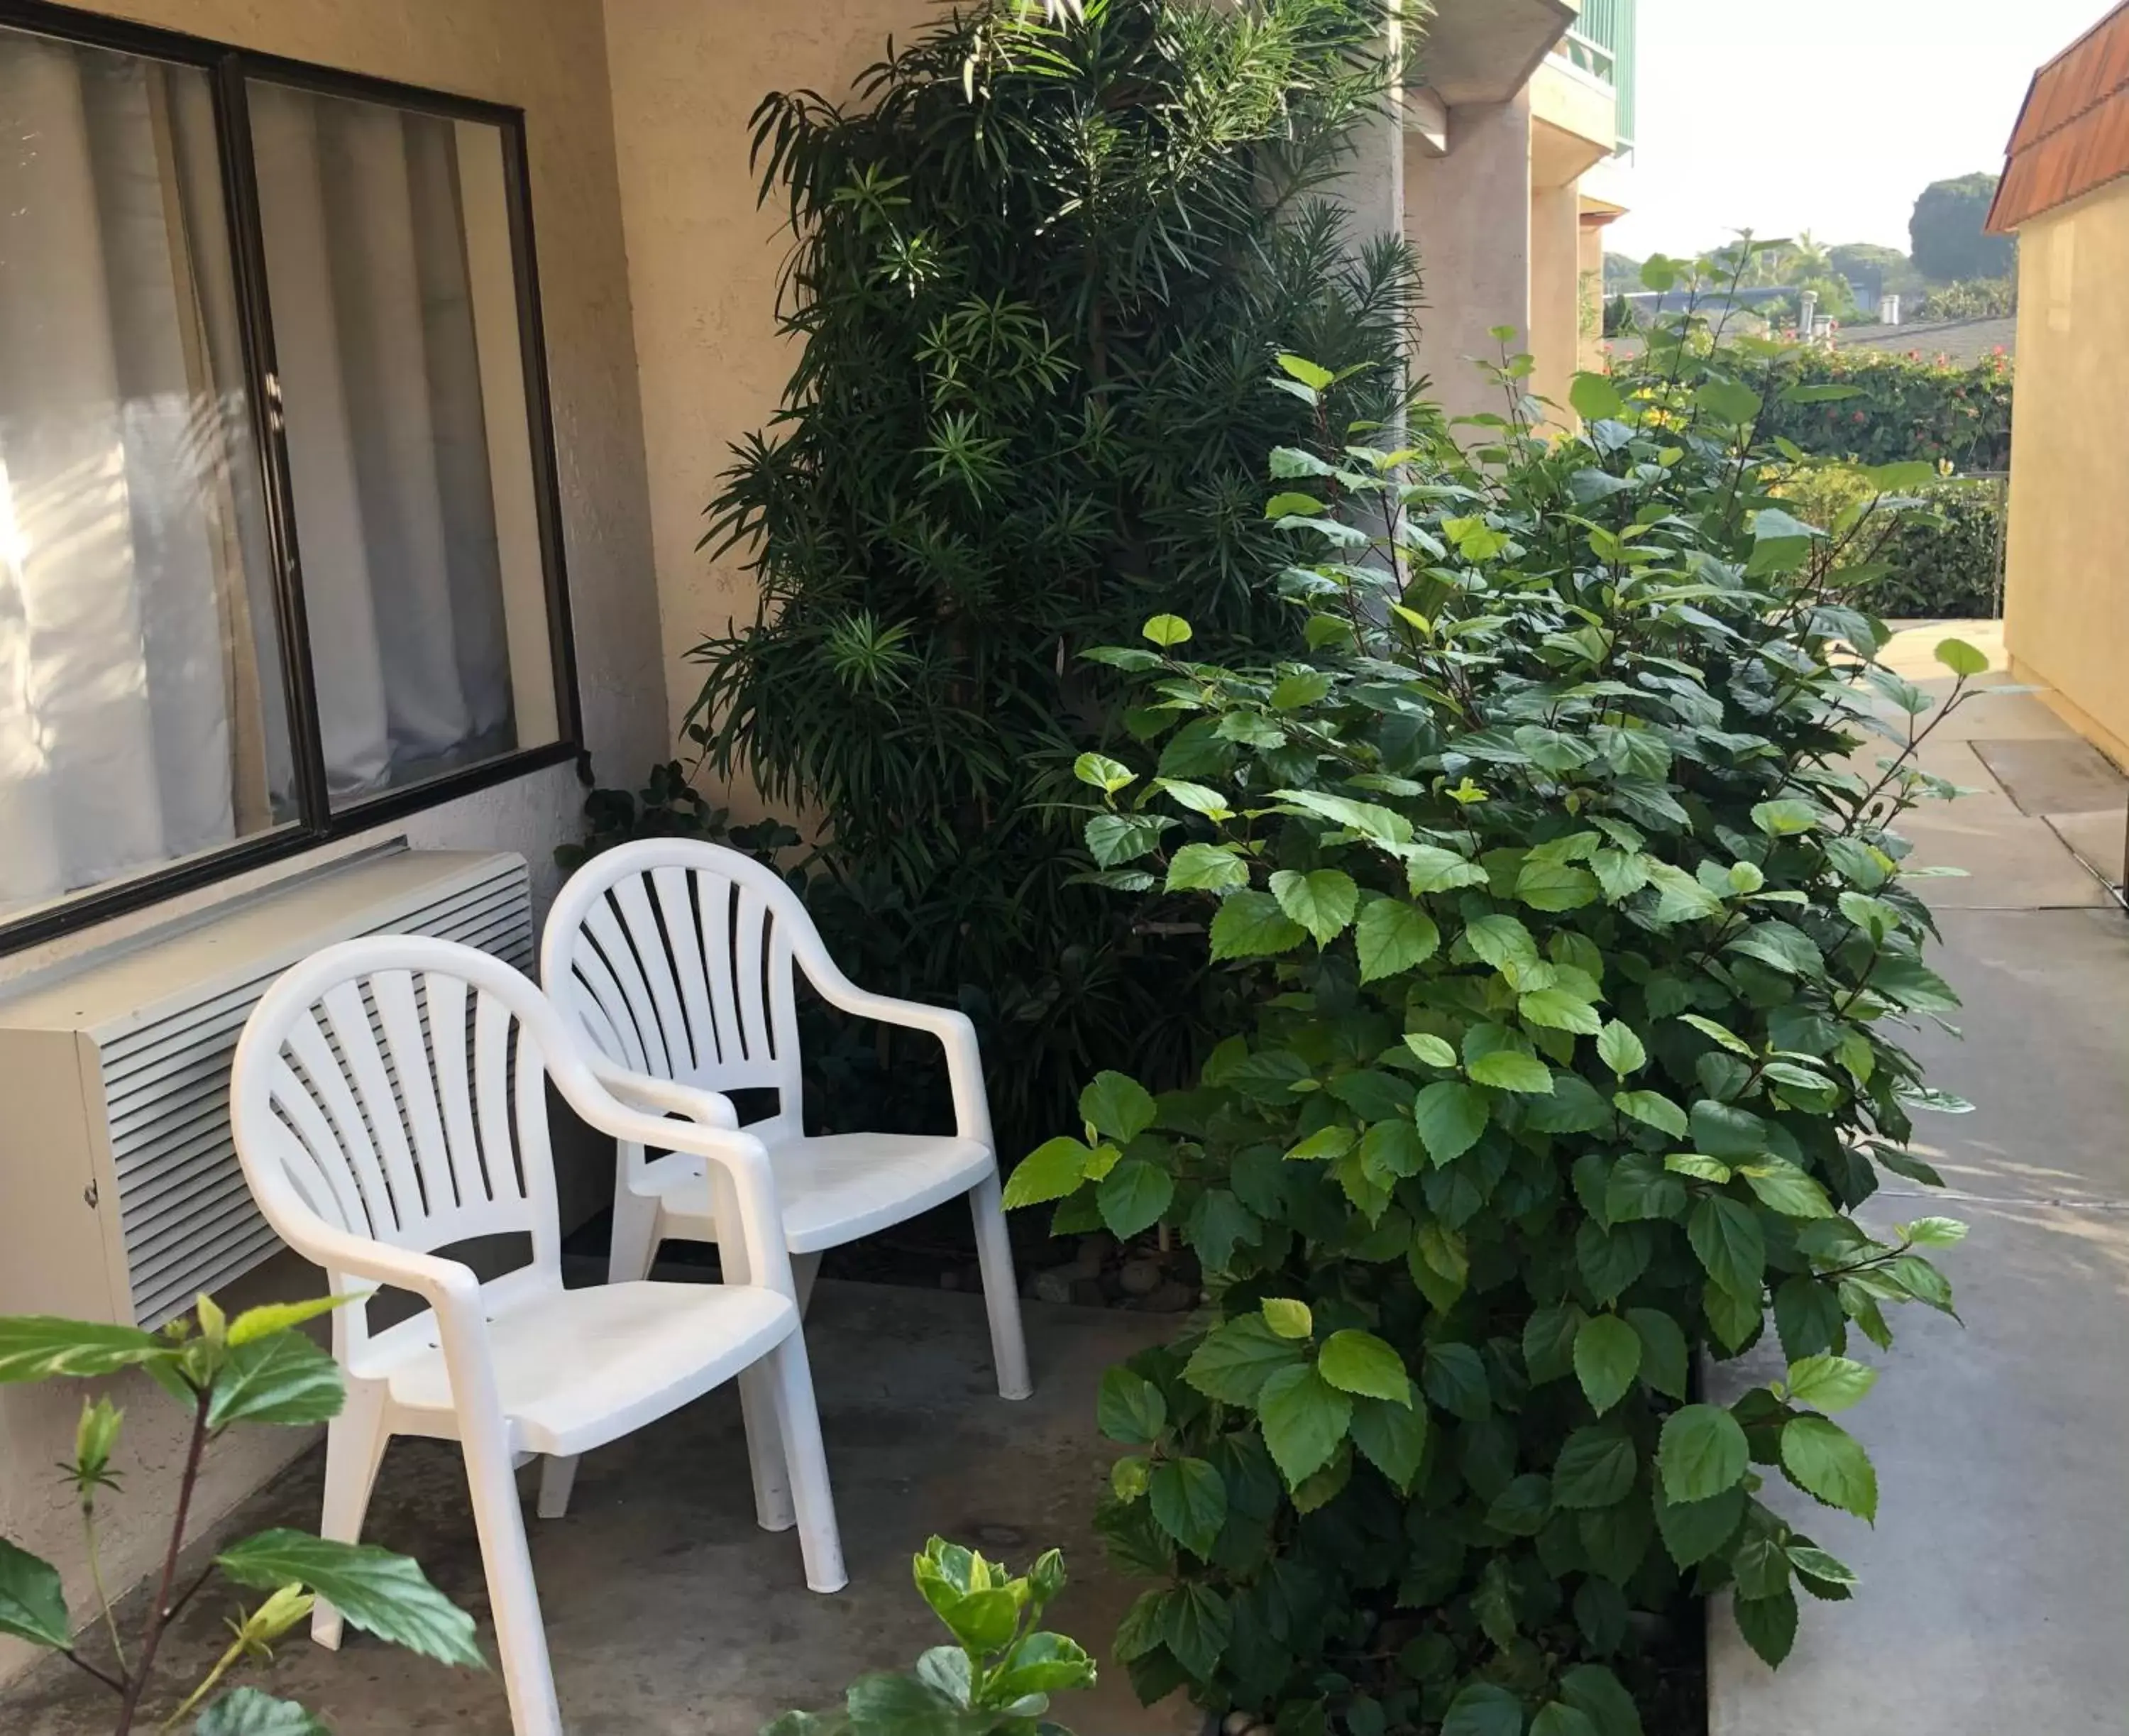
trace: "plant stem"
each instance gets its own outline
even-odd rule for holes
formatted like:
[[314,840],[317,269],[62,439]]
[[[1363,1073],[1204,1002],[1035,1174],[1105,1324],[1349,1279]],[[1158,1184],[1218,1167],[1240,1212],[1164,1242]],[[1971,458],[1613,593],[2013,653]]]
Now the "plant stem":
[[112,1600],[106,1588],[101,1568],[93,1498],[84,1495],[81,1506],[87,1561],[93,1584],[121,1678],[130,1668]]
[[123,1695],[127,1691],[126,1684],[81,1657],[72,1648],[61,1648],[60,1654],[77,1667],[116,1693]]
[[212,1392],[203,1389],[197,1394],[192,1430],[188,1446],[172,1528],[163,1568],[143,1633],[139,1667],[126,1687],[113,1736],[130,1736],[153,1669],[154,1662],[170,1613],[170,1601],[188,1519],[208,1434],[207,1419]]
[[162,1732],[170,1732],[190,1713],[199,1705],[241,1659],[244,1651],[244,1641],[240,1638],[227,1648],[207,1676],[181,1705],[158,1728]]

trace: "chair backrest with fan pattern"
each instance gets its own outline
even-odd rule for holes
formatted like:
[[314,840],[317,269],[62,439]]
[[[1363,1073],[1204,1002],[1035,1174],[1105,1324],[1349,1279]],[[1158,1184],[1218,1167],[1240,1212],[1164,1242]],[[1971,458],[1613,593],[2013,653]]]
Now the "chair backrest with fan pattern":
[[[319,1227],[418,1254],[501,1233],[531,1236],[531,1262],[497,1281],[560,1286],[560,1242],[542,1052],[526,1022],[550,1015],[536,986],[502,961],[451,942],[412,937],[370,937],[323,949],[278,979],[249,1018],[232,1068],[232,1110],[238,1152],[255,1199],[285,1241],[327,1267],[338,1292],[352,1289],[314,1232]],[[359,1303],[335,1313],[338,1348],[356,1354],[370,1335],[365,1309]]]
[[798,1126],[802,1114],[793,959],[821,945],[803,906],[774,870],[734,851],[698,841],[650,839],[622,846],[592,859],[570,878],[548,920],[543,951],[542,982],[563,1013],[608,1061],[630,1071],[716,1092],[767,1087],[779,1092],[778,1112],[764,1130]]

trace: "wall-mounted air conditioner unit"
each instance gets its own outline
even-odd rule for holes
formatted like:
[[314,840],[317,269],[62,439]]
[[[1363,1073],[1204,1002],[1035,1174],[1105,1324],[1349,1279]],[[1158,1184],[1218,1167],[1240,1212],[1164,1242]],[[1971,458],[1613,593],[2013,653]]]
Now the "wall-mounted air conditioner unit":
[[420,851],[397,846],[343,861],[0,992],[0,1314],[51,1314],[155,1327],[269,1257],[280,1244],[251,1202],[230,1137],[229,1075],[235,1046],[250,1011],[276,975],[322,945],[367,933],[417,932],[464,941],[530,971],[533,948],[526,863],[516,855]]

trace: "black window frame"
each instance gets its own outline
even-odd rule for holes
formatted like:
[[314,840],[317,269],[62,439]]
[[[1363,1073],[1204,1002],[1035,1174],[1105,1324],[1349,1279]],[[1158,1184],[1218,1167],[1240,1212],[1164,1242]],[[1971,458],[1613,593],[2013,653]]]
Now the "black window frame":
[[[0,0],[0,27],[200,69],[210,77],[221,165],[226,236],[236,283],[247,395],[265,506],[274,613],[294,767],[298,818],[209,853],[78,892],[13,921],[0,921],[0,956],[21,951],[531,773],[582,760],[583,732],[564,557],[559,477],[537,274],[524,110],[519,107],[269,54],[40,0]],[[248,82],[255,79],[497,126],[502,137],[508,217],[559,737],[333,809],[328,795],[279,388],[248,107]]]

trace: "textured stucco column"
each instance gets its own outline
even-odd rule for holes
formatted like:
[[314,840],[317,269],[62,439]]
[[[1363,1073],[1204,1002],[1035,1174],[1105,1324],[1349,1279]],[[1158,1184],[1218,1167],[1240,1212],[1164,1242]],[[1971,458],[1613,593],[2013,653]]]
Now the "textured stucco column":
[[1514,348],[1524,348],[1531,325],[1531,113],[1527,93],[1504,103],[1458,107],[1449,114],[1449,155],[1435,158],[1415,141],[1406,141],[1403,205],[1406,232],[1418,255],[1424,291],[1414,369],[1431,379],[1431,393],[1451,415],[1503,410],[1501,391],[1483,379],[1471,358],[1497,356],[1499,345],[1488,333],[1498,325],[1515,327]]
[[[1402,91],[1399,88],[1388,93],[1378,115],[1355,131],[1353,156],[1336,184],[1336,197],[1349,209],[1349,238],[1355,248],[1378,236],[1398,233],[1403,227],[1405,203],[1405,160]],[[1384,50],[1401,60],[1405,48],[1400,0],[1390,0],[1391,20]]]
[[1536,367],[1532,383],[1535,393],[1557,408],[1550,418],[1556,426],[1572,426],[1567,397],[1579,360],[1581,301],[1580,199],[1575,183],[1538,188],[1531,193],[1530,336]]

